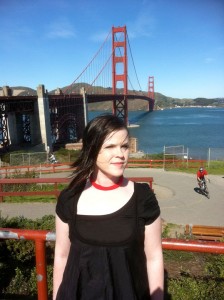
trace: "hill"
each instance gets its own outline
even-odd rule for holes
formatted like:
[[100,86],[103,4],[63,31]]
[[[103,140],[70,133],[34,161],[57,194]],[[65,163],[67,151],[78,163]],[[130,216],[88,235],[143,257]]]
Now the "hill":
[[[168,97],[160,93],[155,92],[155,109],[159,109],[177,107],[177,106],[181,107],[192,106],[207,106],[224,107],[224,98],[216,98],[212,99],[204,98],[197,98],[193,99],[183,98],[183,99]],[[86,90],[90,90],[91,93],[112,93],[112,89],[108,87],[109,88],[95,87],[91,87],[87,84],[82,83],[77,85],[61,88],[62,91],[69,93],[73,92],[80,93],[80,86],[84,86]],[[20,96],[37,95],[37,91],[28,87],[20,86],[11,87],[13,96]],[[146,110],[148,102],[136,99],[129,101],[128,106],[129,110],[133,111],[140,110]],[[112,102],[102,102],[100,103],[92,103],[88,105],[89,110],[112,110]],[[147,92],[137,92],[131,90],[128,92],[138,94],[143,94],[147,95]],[[49,94],[55,94],[56,89],[49,92]],[[2,90],[0,86],[0,95]],[[124,91],[120,90],[121,94]]]

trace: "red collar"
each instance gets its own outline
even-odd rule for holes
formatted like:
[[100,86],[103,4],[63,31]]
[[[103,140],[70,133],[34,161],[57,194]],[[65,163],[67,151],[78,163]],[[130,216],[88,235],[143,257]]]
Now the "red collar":
[[115,184],[111,186],[105,187],[96,183],[97,182],[93,181],[91,177],[90,176],[90,181],[93,187],[94,187],[99,190],[107,191],[116,189],[116,188],[120,187],[123,181],[123,177],[122,175],[119,179],[119,181]]

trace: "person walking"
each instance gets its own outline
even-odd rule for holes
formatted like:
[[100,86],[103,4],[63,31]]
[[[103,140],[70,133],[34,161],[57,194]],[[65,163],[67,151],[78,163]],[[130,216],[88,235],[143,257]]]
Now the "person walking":
[[87,124],[83,136],[83,145],[79,156],[72,166],[75,170],[69,186],[61,192],[56,207],[56,236],[53,281],[53,300],[68,300],[72,299],[83,300],[119,300],[150,299],[163,300],[164,270],[161,237],[161,225],[160,210],[157,199],[148,184],[132,182],[123,175],[129,157],[129,136],[128,129],[120,118],[109,114],[96,117]]
[[53,164],[57,163],[57,161],[55,156],[52,152],[49,156],[49,162]]

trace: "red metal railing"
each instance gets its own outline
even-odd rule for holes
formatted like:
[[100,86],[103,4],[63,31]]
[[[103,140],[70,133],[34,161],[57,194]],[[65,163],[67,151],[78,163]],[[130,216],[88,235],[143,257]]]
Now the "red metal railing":
[[[2,177],[6,177],[18,173],[18,170],[22,175],[26,172],[30,172],[34,171],[41,174],[47,173],[66,172],[72,172],[74,169],[71,168],[71,162],[63,162],[65,163],[50,164],[34,165],[8,166],[4,166],[0,168],[0,172]],[[178,168],[178,167],[193,168],[198,168],[206,163],[204,160],[189,160],[187,165],[182,159],[171,159],[173,160],[168,159],[164,160],[158,159],[129,159],[127,167],[135,167],[158,168],[163,168],[164,163],[166,163],[166,167],[168,165]]]
[[41,230],[28,230],[16,229],[0,228],[0,239],[8,239],[29,240],[33,240],[35,243],[36,270],[37,276],[37,284],[38,296],[38,300],[47,300],[48,298],[47,285],[47,280],[46,257],[46,251],[45,242],[48,241],[55,241],[55,233],[47,231]]
[[[60,192],[58,188],[58,184],[64,184],[69,183],[70,179],[68,178],[12,178],[8,179],[2,178],[0,181],[0,202],[3,202],[4,198],[4,197],[11,196],[22,196],[49,195],[53,195],[57,198]],[[8,186],[13,186],[16,184],[26,185],[35,184],[43,184],[41,183],[46,184],[53,186],[53,189],[50,191],[38,191],[40,190],[34,191],[12,191],[5,189],[5,185]]]
[[[37,280],[38,300],[48,300],[47,279],[46,257],[45,246],[45,241],[55,241],[55,233],[53,232],[42,230],[28,230],[5,228],[0,228],[0,239],[10,239],[33,240],[35,243],[36,269],[37,275]],[[224,254],[224,242],[207,242],[192,240],[163,239],[162,242],[163,249],[170,250],[174,250],[194,252],[212,253],[219,254]]]
[[27,172],[34,172],[42,174],[47,173],[66,172],[72,172],[73,168],[72,170],[70,166],[72,164],[68,163],[58,164],[60,163],[56,164],[29,165],[9,166],[4,166],[0,168],[2,178],[3,177],[10,177],[11,175],[18,174],[18,171],[20,174],[24,174]]
[[[2,178],[0,181],[0,202],[3,202],[4,198],[4,197],[11,196],[11,197],[16,196],[26,196],[53,195],[57,198],[61,190],[58,189],[58,185],[59,183],[64,184],[69,183],[70,179],[71,178],[65,177],[67,178],[12,178],[8,179]],[[4,185],[26,184],[35,184],[45,183],[43,184],[49,184],[53,185],[53,189],[50,191],[5,191],[4,189]],[[128,177],[130,180],[140,182],[147,182],[152,190],[153,177]]]

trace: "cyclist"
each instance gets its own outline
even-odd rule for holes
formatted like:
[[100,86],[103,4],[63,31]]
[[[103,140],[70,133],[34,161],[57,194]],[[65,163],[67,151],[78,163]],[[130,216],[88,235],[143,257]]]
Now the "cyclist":
[[202,167],[201,166],[197,172],[197,179],[199,187],[200,187],[200,183],[205,180],[206,182],[209,181],[208,176],[207,178],[208,173],[207,170],[206,170]]

